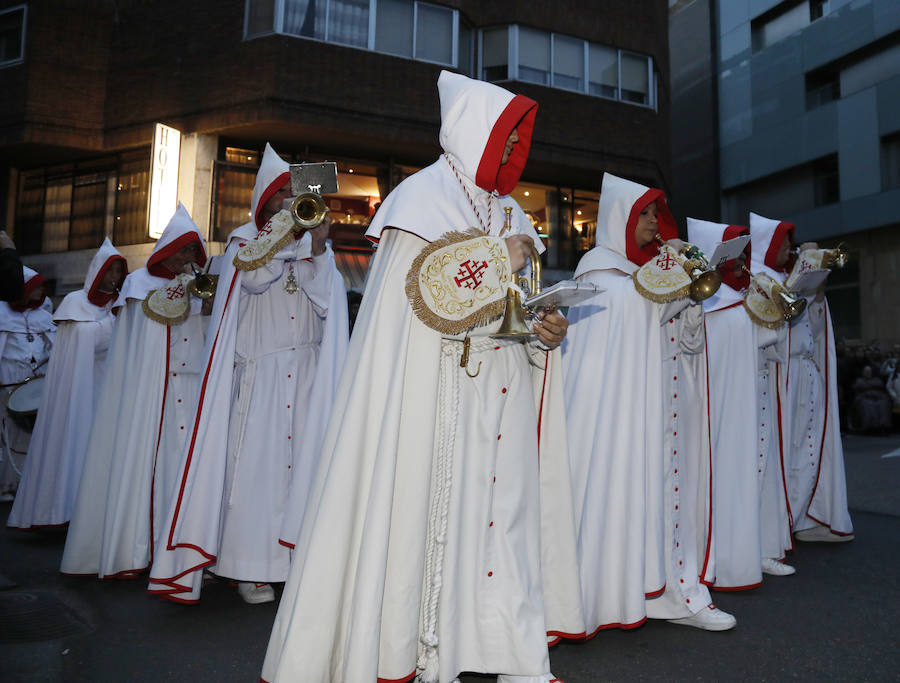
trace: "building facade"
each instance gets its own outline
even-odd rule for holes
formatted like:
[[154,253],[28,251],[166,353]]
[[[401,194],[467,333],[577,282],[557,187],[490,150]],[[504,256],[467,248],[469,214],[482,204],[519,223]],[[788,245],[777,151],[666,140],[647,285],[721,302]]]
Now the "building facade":
[[152,248],[154,222],[182,200],[217,252],[232,229],[247,221],[252,182],[266,140],[289,161],[338,161],[340,192],[327,198],[336,222],[332,232],[340,267],[350,288],[361,289],[371,248],[362,236],[381,199],[407,175],[433,162],[438,155],[439,105],[435,82],[442,68],[495,82],[537,100],[540,106],[529,162],[515,195],[547,243],[546,267],[561,277],[593,243],[601,176],[607,170],[668,189],[669,179],[668,8],[657,0],[542,3],[396,0],[199,0],[192,2],[121,0],[63,0],[31,2],[0,0],[0,86],[9,105],[0,110],[0,218],[28,262],[52,281],[58,296],[79,286],[92,251],[107,234],[137,268]]
[[829,277],[828,293],[838,337],[887,344],[900,343],[900,298],[895,293],[900,282],[900,221],[896,207],[900,201],[900,2],[885,0],[670,0],[670,51],[672,73],[673,185],[676,209],[682,214],[745,225],[749,211],[795,222],[799,241],[815,240],[829,247],[844,241],[851,253],[851,265]]

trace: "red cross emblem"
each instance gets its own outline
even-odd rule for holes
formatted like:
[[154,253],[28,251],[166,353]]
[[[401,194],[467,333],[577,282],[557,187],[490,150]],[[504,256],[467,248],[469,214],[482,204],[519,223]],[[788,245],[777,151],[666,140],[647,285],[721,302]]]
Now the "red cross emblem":
[[256,239],[260,239],[272,233],[272,228],[271,221],[268,221],[263,227],[259,229]]
[[166,293],[167,299],[172,300],[183,297],[185,292],[182,282],[175,287],[166,287]]
[[677,261],[671,257],[671,256],[667,251],[663,251],[657,259],[657,266],[661,269],[667,271],[669,270],[677,264]]
[[810,262],[805,260],[801,260],[800,265],[800,272],[813,271],[813,266]]
[[458,287],[463,287],[475,290],[482,282],[484,278],[484,272],[488,267],[487,261],[476,262],[471,260],[467,260],[460,265],[457,275],[454,280]]

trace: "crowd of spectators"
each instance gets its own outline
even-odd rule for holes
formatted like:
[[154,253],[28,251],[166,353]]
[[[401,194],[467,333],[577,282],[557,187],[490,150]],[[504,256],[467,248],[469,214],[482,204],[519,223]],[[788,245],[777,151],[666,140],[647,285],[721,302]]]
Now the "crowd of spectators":
[[884,347],[878,344],[861,345],[839,342],[836,346],[839,403],[842,431],[859,433],[884,434],[895,431],[900,420],[900,345],[896,344],[890,347]]

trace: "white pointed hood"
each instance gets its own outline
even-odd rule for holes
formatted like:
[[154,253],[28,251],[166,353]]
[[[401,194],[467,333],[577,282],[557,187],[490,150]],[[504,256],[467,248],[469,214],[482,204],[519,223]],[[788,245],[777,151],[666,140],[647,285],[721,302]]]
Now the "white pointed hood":
[[767,218],[751,212],[749,227],[753,246],[751,254],[751,270],[754,274],[758,272],[765,272],[780,282],[784,281],[792,266],[792,258],[785,267],[779,268],[776,264],[777,254],[784,239],[789,236],[793,242],[794,224],[787,222]]
[[26,266],[22,266],[24,285],[23,297],[17,302],[9,303],[0,301],[0,332],[27,333],[41,333],[53,330],[52,317],[52,305],[49,298],[45,296],[38,305],[25,307],[21,305],[30,294],[36,289],[46,285],[46,279],[34,270]]
[[[745,228],[702,220],[687,217],[688,241],[698,247],[707,257],[711,257],[717,243],[738,237]],[[733,279],[727,271],[734,266],[731,262],[727,262],[720,271],[722,278],[722,283],[715,295],[703,301],[703,307],[706,312],[711,312],[722,309],[743,301],[740,284]]]
[[180,201],[177,208],[147,260],[145,267],[134,271],[126,279],[116,306],[123,306],[127,299],[143,299],[150,290],[160,287],[177,274],[169,273],[161,262],[175,253],[183,247],[193,242],[199,243],[200,250],[195,262],[201,268],[205,265],[207,257],[205,241],[183,205]]
[[652,202],[657,202],[658,233],[666,240],[677,237],[677,227],[665,200],[665,194],[661,191],[605,172],[603,179],[598,209],[596,236],[596,246],[583,257],[576,270],[575,277],[594,270],[616,269],[629,274],[655,256],[659,250],[658,244],[652,242],[641,249],[636,242],[634,231],[641,211]]
[[[442,70],[438,82],[441,110],[440,144],[450,159],[444,157],[403,181],[383,202],[365,234],[376,243],[385,227],[399,228],[431,241],[450,231],[484,226],[478,218],[487,223],[490,210],[489,232],[495,235],[503,224],[502,206],[513,207],[513,232],[531,236],[540,252],[544,249],[530,221],[515,201],[506,196],[517,184],[529,155],[537,103],[526,97],[514,94],[498,86]],[[506,164],[500,164],[507,140],[514,128],[519,137]]]
[[251,204],[251,213],[252,221],[259,230],[263,227],[260,215],[262,209],[271,197],[283,187],[290,179],[289,164],[278,155],[267,141],[260,166],[257,174]]
[[[105,238],[102,244],[93,257],[87,271],[83,288],[67,295],[57,309],[52,320],[57,323],[61,321],[92,322],[101,319],[108,312],[116,298],[116,294],[104,296],[99,290],[99,285],[110,266],[117,261],[121,262],[123,267],[123,282],[128,273],[127,261],[118,250],[114,247],[109,238]],[[123,285],[120,281],[119,288]]]

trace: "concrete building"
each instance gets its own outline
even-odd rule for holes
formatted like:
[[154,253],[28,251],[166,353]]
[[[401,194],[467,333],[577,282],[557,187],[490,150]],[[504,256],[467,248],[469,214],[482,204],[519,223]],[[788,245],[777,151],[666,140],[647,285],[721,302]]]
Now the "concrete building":
[[147,257],[156,223],[172,213],[176,198],[184,203],[217,252],[230,231],[247,220],[253,178],[266,140],[291,161],[337,160],[341,192],[327,199],[337,221],[332,235],[347,285],[360,290],[371,250],[362,235],[381,198],[405,177],[438,157],[439,105],[435,83],[442,67],[496,82],[540,102],[530,161],[515,195],[547,240],[549,273],[566,273],[593,242],[600,179],[604,169],[667,188],[669,184],[668,12],[664,4],[654,0],[617,0],[544,3],[395,0],[197,0],[193,2],[122,0],[51,0],[35,2],[0,0],[0,87],[6,104],[0,111],[0,220],[15,238],[27,262],[53,281],[57,296],[79,286],[92,251],[108,234],[136,268]]
[[896,207],[900,201],[900,1],[883,0],[670,0],[670,52],[672,75],[673,203],[678,214],[746,225],[748,211],[795,222],[799,241],[815,240],[829,247],[843,240],[851,250],[851,265],[829,277],[829,294],[837,336],[888,343],[900,343],[900,224]]

